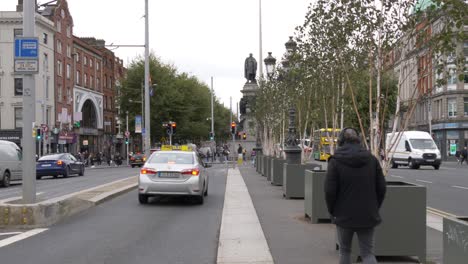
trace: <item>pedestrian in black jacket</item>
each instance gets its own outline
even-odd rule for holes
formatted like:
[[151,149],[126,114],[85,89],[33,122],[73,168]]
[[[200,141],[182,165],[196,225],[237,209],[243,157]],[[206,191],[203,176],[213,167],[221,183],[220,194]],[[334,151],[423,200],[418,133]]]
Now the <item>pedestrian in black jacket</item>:
[[386,190],[386,184],[380,164],[376,158],[368,151],[362,148],[360,138],[356,130],[352,128],[345,128],[340,134],[338,140],[338,148],[335,154],[329,160],[325,185],[325,196],[328,209],[337,228],[339,246],[340,250],[340,264],[344,264],[351,263],[351,244],[354,233],[358,235],[361,256],[363,263],[377,263],[373,250],[374,227],[378,225],[381,221],[379,210],[383,202]]

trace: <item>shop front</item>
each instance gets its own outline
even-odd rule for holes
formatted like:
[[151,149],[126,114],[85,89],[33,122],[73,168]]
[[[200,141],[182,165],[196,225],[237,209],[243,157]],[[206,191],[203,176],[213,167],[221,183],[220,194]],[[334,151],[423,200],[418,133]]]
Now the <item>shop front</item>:
[[21,147],[22,131],[22,129],[16,129],[12,130],[0,130],[0,140],[4,140],[13,142],[17,144],[17,145]]
[[442,158],[445,161],[456,161],[455,155],[457,151],[461,151],[464,147],[468,145],[468,123],[449,123],[435,124],[432,126],[434,139],[441,152]]

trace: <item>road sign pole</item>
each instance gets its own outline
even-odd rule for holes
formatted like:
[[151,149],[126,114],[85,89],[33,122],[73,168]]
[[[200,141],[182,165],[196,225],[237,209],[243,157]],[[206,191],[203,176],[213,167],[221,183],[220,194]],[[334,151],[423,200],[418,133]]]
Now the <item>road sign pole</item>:
[[[128,117],[128,111],[126,111],[126,135],[125,135],[129,142],[128,128],[129,124]],[[129,164],[129,144],[125,144],[126,146],[126,155],[127,167]]]
[[[23,105],[22,112],[23,110],[22,151],[23,155],[22,166],[22,187],[23,203],[35,203],[36,199],[36,176],[35,143],[36,139],[32,137],[33,123],[35,120],[35,107],[36,103],[35,88],[35,78],[33,74],[25,74],[23,77]],[[35,37],[35,0],[24,0],[23,19],[23,37]]]
[[149,56],[149,14],[148,10],[149,8],[148,4],[148,0],[145,0],[145,66],[145,74],[144,78],[145,90],[144,92],[145,96],[145,119],[144,123],[145,131],[145,153],[148,158],[150,154],[151,142],[151,134],[150,113],[150,106],[149,87],[150,71],[149,73],[150,68],[149,61],[150,57]]

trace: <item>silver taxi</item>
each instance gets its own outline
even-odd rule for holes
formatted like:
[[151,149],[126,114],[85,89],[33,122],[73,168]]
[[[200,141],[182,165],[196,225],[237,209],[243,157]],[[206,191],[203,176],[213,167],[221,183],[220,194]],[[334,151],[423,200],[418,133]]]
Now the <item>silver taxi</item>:
[[148,203],[148,198],[152,196],[168,195],[193,196],[197,203],[203,204],[204,198],[208,193],[208,185],[209,181],[206,169],[209,165],[204,163],[195,151],[190,150],[167,150],[157,151],[152,154],[140,170],[138,190],[139,201],[142,205]]

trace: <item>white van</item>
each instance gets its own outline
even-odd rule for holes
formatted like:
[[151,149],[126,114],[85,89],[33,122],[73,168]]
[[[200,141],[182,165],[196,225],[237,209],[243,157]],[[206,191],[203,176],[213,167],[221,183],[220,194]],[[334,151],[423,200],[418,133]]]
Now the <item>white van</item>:
[[22,152],[20,148],[14,143],[9,141],[0,140],[0,186],[7,187],[10,185],[11,180],[22,180],[22,167],[21,163],[22,157]]
[[[392,169],[402,165],[409,166],[413,169],[418,169],[422,165],[426,165],[433,166],[437,171],[441,164],[441,154],[430,134],[423,131],[407,131],[405,132],[396,132],[392,138],[390,133],[387,134],[386,143],[386,149],[390,151],[388,155],[391,159]],[[398,138],[399,140],[395,145],[394,143]]]

